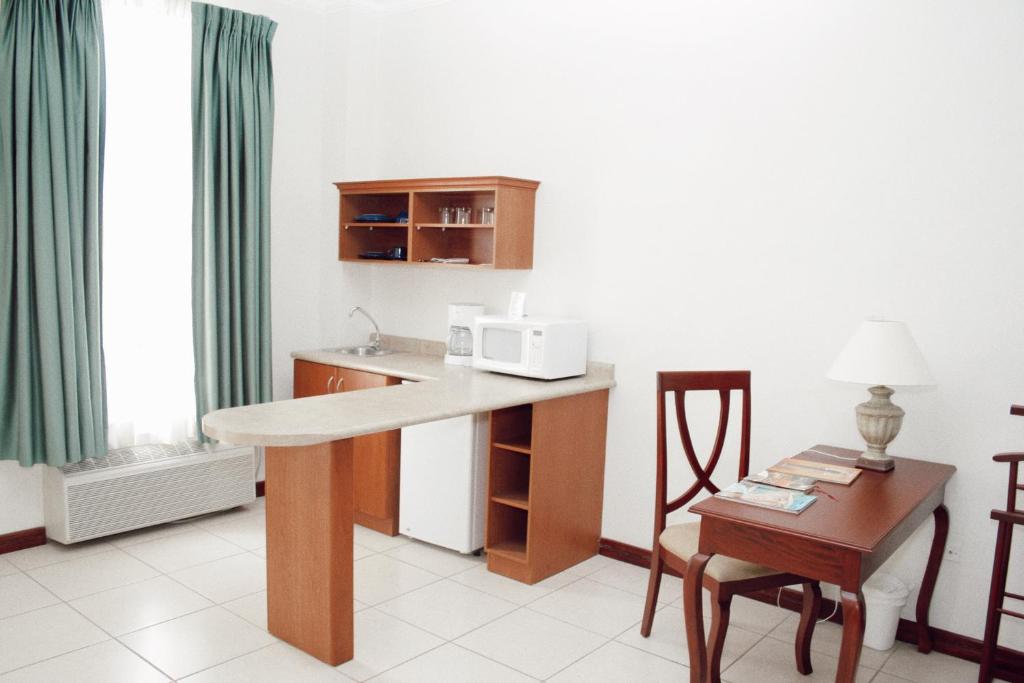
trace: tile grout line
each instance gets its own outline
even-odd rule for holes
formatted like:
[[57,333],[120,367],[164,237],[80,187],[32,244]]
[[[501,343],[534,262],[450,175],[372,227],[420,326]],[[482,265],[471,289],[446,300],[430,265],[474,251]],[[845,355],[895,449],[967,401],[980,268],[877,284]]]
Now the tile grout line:
[[544,679],[546,681],[556,676],[562,672],[575,665],[601,648],[606,647],[609,643],[614,642],[614,638],[606,638],[605,642],[601,643],[556,671]]
[[[442,639],[443,642],[396,664],[380,671],[365,679],[364,683],[376,679],[397,668],[415,660],[443,647],[452,641]],[[336,667],[334,669],[343,675],[346,675]],[[356,661],[354,657],[349,661]],[[351,678],[347,676],[345,678]],[[338,666],[343,666],[344,664]]]
[[540,680],[508,664],[501,662],[490,657],[459,644],[453,641],[449,641],[452,646],[464,651],[480,657],[510,670],[524,675],[533,680]]
[[[108,640],[113,640],[126,649],[131,653],[150,666],[156,671],[165,676],[170,680],[174,680],[173,676],[166,672],[151,661],[122,641],[116,636],[90,618],[90,617],[79,610],[69,601],[64,601],[68,608],[77,613],[84,619],[109,636]],[[125,585],[133,585],[140,582]]]
[[[185,585],[167,572],[165,572],[119,547],[111,544],[111,550],[106,550],[84,556],[85,558],[108,553],[114,550],[119,550],[125,554],[149,568],[157,572],[157,576],[150,577],[135,581],[130,581],[124,584],[92,593],[76,597],[69,600],[62,598],[54,593],[25,570],[17,569],[27,577],[60,601],[61,602],[56,604],[65,604],[70,609],[109,637],[104,641],[72,650],[50,657],[42,659],[19,668],[24,668],[66,655],[110,640],[115,641],[145,662],[151,666],[157,671],[174,681],[174,677],[146,658],[121,639],[124,637],[159,625],[215,607],[221,607],[228,612],[249,624],[258,627],[247,620],[222,607],[224,603],[219,603]],[[213,604],[194,610],[151,624],[133,630],[119,635],[115,635],[94,621],[74,606],[70,601],[94,596],[111,591],[116,590],[148,581],[161,576],[165,577]],[[242,550],[241,552],[207,561],[199,564],[174,570],[175,571],[196,567],[230,557],[235,557],[250,551]],[[32,569],[39,569],[84,558],[71,558],[71,559],[40,566]],[[228,602],[257,593],[262,591],[256,591],[228,601]],[[31,610],[20,614],[25,614],[56,605],[49,605],[35,610]],[[143,543],[164,540],[162,539],[152,539],[152,541],[144,541],[134,545],[140,545]],[[226,539],[221,539],[236,547],[240,547]],[[180,534],[173,534],[165,538],[170,538]],[[276,642],[280,642],[275,638]]]
[[13,574],[4,575],[0,580],[9,576],[14,576],[21,573],[25,578],[39,586],[49,595],[58,601],[58,602],[36,607],[13,614],[8,615],[0,618],[0,622],[16,617],[22,616],[34,612],[65,602],[62,598],[46,587],[33,577],[20,570]]
[[[607,637],[563,620],[537,611],[528,606],[578,582],[585,576],[576,575],[574,580],[556,589],[525,604],[520,605],[514,610],[489,621],[459,636],[458,640],[518,611],[528,611],[534,614],[549,618],[572,627],[577,628],[589,634],[604,638]],[[466,646],[460,644],[452,640],[452,644],[473,653],[532,678],[534,677],[522,670],[500,661]],[[605,646],[612,639],[608,639],[606,642],[587,652],[561,669],[556,671],[544,680],[551,678],[569,666],[571,666],[598,649]]]
[[[141,583],[163,576],[177,583],[188,590],[211,602],[213,606],[222,607],[223,603],[219,603],[185,585],[169,574],[163,571],[142,559],[126,551],[125,548],[130,546],[121,547],[113,544],[110,540],[101,542],[110,547],[89,554],[57,561],[34,567],[27,569],[23,569],[13,562],[6,560],[17,571],[14,573],[19,573],[23,575],[59,601],[59,602],[4,617],[5,620],[11,618],[53,607],[60,604],[65,605],[108,637],[104,640],[77,648],[35,661],[20,667],[11,670],[3,673],[5,674],[33,666],[76,652],[110,641],[116,642],[160,673],[169,679],[174,680],[173,676],[166,672],[125,643],[120,639],[123,637],[182,617],[190,615],[211,608],[208,606],[195,610],[152,624],[128,632],[119,636],[112,633],[71,604],[71,601],[94,596],[107,592],[123,588]],[[86,594],[69,599],[66,599],[56,594],[49,588],[43,584],[34,576],[28,572],[70,562],[106,554],[111,554],[116,551],[118,551],[152,570],[157,572],[157,576],[154,576],[143,579],[128,582],[121,585]],[[140,542],[132,545],[140,545],[144,543],[159,541],[165,538],[172,538],[183,533],[187,533],[189,529],[183,529],[181,532],[169,535],[165,537]],[[236,547],[242,548],[235,543],[216,535],[212,532],[207,532]],[[234,557],[250,551],[241,549],[241,552],[216,559],[226,559],[228,557]],[[216,561],[215,559],[189,567],[181,568],[184,569],[198,566]],[[228,612],[241,619],[247,623],[252,624],[243,618],[224,608]],[[252,514],[256,511],[250,511],[242,514]],[[254,594],[250,593],[231,600]],[[204,530],[198,527],[195,530]],[[219,512],[210,514],[220,514]],[[189,522],[188,526],[193,526]],[[183,522],[182,526],[186,526]]]
[[[61,603],[80,616],[107,636],[105,640],[78,648],[34,662],[21,668],[26,668],[32,666],[79,651],[110,641],[116,642],[150,666],[156,671],[173,681],[173,677],[124,643],[116,636],[84,614],[68,601],[61,599]],[[45,589],[34,577],[29,576],[30,579],[34,581]]]
[[[369,680],[379,677],[385,673],[414,660],[449,643],[453,645],[504,667],[522,674],[530,678],[535,678],[529,674],[508,664],[497,660],[483,653],[459,644],[456,641],[497,621],[507,617],[521,610],[526,610],[528,605],[576,583],[584,577],[579,575],[574,575],[574,579],[568,583],[524,604],[515,603],[478,589],[455,581],[453,583],[493,598],[502,600],[515,606],[513,610],[497,616],[451,639],[446,638],[390,613],[377,609],[390,600],[370,606],[370,608],[375,609],[388,616],[435,637],[441,638],[443,642],[436,646],[373,675]],[[533,610],[528,611],[559,621],[575,628],[580,628],[574,624],[570,624],[554,617],[537,612]],[[393,600],[421,589],[439,583],[434,582],[395,597]],[[451,576],[453,576],[478,569],[478,567],[472,567]],[[452,577],[445,577],[441,580],[450,580]],[[593,632],[581,628],[585,632],[593,634]],[[588,651],[583,657],[588,655],[593,651]],[[597,647],[602,647],[607,643],[603,643]],[[595,634],[601,637],[606,637],[601,634]]]
[[[111,546],[107,549],[99,550],[97,552],[59,560],[36,566],[25,569],[18,566],[13,562],[9,563],[20,571],[27,574],[29,571],[33,571],[81,559],[112,552],[121,549],[104,540],[103,544]],[[33,550],[34,548],[23,549],[12,554]],[[34,547],[46,547],[44,545]]]
[[[519,605],[490,594],[454,581],[450,581],[455,585],[468,589],[494,599],[500,600],[510,605],[514,608],[508,611],[472,628],[471,629],[452,638],[448,638],[409,621],[399,616],[380,609],[380,606],[416,591],[435,585],[440,582],[435,582],[409,592],[390,600],[369,607],[375,609],[388,616],[404,623],[428,634],[441,639],[446,643],[456,644],[455,641],[494,622],[510,615],[524,607],[523,605]],[[446,578],[444,581],[451,580]]]
[[178,679],[171,678],[175,681],[182,681],[188,678],[218,667],[269,648],[284,642],[275,638],[275,642],[269,643],[250,651],[233,656],[223,661],[210,665],[189,673]]

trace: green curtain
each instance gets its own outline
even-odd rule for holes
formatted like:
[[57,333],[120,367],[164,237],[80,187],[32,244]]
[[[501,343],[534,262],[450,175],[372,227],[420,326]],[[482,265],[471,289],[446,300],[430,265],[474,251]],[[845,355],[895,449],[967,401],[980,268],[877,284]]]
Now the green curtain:
[[25,467],[39,462],[57,466],[106,454],[106,412],[101,327],[101,205],[105,113],[102,20],[99,0],[5,0],[0,11],[0,356],[0,459],[16,459]]
[[200,3],[193,3],[192,111],[193,115],[193,326],[197,419],[216,409],[271,400],[270,288],[269,273],[270,178],[273,125],[273,95],[271,43],[277,24],[267,18]]

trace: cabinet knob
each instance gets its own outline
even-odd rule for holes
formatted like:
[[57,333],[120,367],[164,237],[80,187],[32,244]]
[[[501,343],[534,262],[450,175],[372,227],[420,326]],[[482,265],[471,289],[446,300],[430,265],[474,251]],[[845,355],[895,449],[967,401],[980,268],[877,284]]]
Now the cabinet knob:
[[332,386],[335,380],[335,378],[333,375],[327,379],[327,393],[333,393],[332,388]]
[[342,390],[342,386],[344,379],[345,378],[339,377],[338,376],[336,383],[336,387],[335,392],[341,392]]

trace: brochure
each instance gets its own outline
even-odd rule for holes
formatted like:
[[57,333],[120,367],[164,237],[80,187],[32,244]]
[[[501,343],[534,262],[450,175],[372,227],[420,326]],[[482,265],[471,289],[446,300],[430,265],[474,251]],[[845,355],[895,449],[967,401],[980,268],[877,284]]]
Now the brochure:
[[813,487],[817,480],[811,477],[799,476],[778,472],[774,472],[767,469],[756,474],[747,476],[743,481],[765,484],[772,486],[804,492],[810,491]]
[[801,512],[815,501],[818,497],[796,491],[750,482],[742,481],[733,484],[715,494],[715,496],[746,504],[795,514]]
[[769,468],[768,471],[811,478],[819,481],[849,485],[861,474],[861,470],[855,468],[829,464],[795,458],[787,458]]

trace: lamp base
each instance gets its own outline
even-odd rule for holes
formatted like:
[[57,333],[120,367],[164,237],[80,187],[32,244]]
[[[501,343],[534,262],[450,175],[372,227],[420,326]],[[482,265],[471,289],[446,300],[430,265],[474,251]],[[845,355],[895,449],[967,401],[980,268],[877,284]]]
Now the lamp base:
[[886,454],[886,447],[898,435],[905,412],[890,401],[893,390],[885,386],[875,386],[868,389],[873,398],[856,406],[857,427],[868,446],[855,465],[859,468],[885,472],[894,469],[896,462]]
[[888,456],[881,458],[870,456],[865,453],[859,457],[855,464],[857,468],[883,472],[892,471],[895,466],[895,461],[892,457]]

